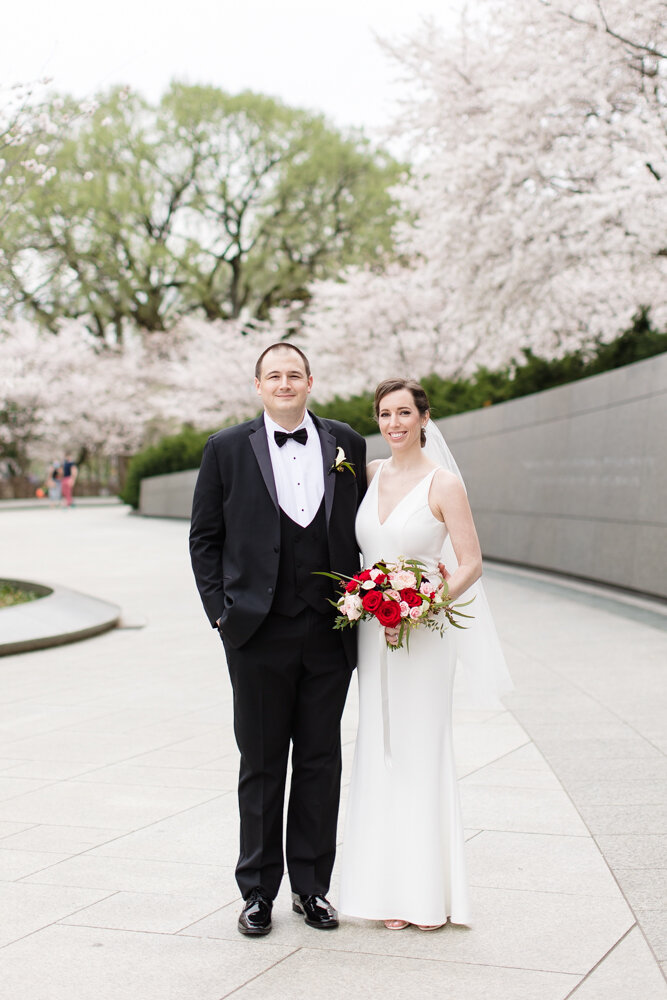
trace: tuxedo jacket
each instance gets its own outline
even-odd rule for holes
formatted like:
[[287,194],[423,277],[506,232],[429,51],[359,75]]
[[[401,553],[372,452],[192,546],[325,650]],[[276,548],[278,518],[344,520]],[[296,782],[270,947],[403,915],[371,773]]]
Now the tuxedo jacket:
[[[280,511],[263,414],[257,418],[220,431],[210,437],[205,447],[194,494],[190,535],[190,550],[194,575],[206,613],[212,626],[220,619],[220,630],[225,640],[234,648],[241,648],[257,630],[268,613],[273,601],[280,556]],[[360,557],[355,535],[355,516],[366,489],[366,445],[364,439],[347,424],[311,415],[320,438],[324,475],[324,501],[330,562],[321,569],[351,575],[359,570]],[[332,471],[339,446],[354,470]],[[355,660],[353,629],[342,631],[348,659]]]

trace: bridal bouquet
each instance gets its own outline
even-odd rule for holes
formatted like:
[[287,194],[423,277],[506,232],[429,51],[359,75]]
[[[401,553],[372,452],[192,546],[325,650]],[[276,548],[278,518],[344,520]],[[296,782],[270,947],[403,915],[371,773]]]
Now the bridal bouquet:
[[340,598],[332,603],[339,611],[334,624],[335,630],[353,626],[358,622],[375,618],[383,627],[400,629],[397,644],[388,644],[390,649],[402,648],[404,639],[407,647],[411,630],[423,627],[442,633],[450,625],[459,628],[466,627],[456,622],[456,617],[472,618],[458,609],[472,602],[456,605],[449,604],[448,585],[440,573],[424,573],[425,565],[417,560],[400,557],[395,563],[380,561],[352,576],[341,579],[341,574],[324,574],[337,580],[343,588]]

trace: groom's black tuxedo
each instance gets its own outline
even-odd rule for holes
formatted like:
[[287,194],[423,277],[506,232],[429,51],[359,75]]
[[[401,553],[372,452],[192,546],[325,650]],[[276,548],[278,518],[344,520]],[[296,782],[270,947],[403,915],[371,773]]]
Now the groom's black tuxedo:
[[[194,496],[190,542],[193,570],[206,613],[213,628],[219,620],[234,692],[234,726],[241,757],[239,785],[242,842],[236,877],[245,898],[256,885],[275,898],[283,871],[282,836],[284,790],[289,749],[292,742],[292,777],[287,829],[287,861],[293,890],[306,895],[327,892],[334,859],[340,775],[340,719],[356,654],[356,630],[332,631],[334,611],[323,598],[333,592],[324,578],[313,575],[315,570],[334,570],[350,576],[359,569],[359,554],[354,531],[355,515],[366,488],[364,439],[346,424],[310,415],[320,439],[324,476],[324,494],[318,514],[305,529],[296,524],[280,509],[263,416],[214,434],[206,444]],[[354,470],[332,471],[339,446]]]
[[[221,618],[220,629],[227,643],[235,648],[242,647],[256,631],[273,605],[280,555],[281,519],[263,415],[255,419],[220,431],[212,436],[205,447],[193,503],[190,548],[194,573],[205,610],[212,626]],[[366,487],[364,439],[344,423],[311,415],[320,438],[324,471],[324,501],[330,562],[321,568],[351,575],[359,569],[359,553],[354,534],[354,518]],[[338,447],[342,447],[354,471],[331,472]],[[344,630],[345,651],[352,667],[356,657],[354,630]]]

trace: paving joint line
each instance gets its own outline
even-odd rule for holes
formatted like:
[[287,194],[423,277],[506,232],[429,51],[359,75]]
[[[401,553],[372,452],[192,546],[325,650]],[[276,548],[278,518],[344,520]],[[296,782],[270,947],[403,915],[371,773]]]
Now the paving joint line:
[[275,968],[291,957],[303,950],[302,946],[298,946],[286,955],[267,966],[267,967],[238,986],[220,996],[219,1000],[224,1000],[245,987],[262,976],[267,972]]
[[589,978],[629,935],[638,924],[635,923],[618,939],[598,961],[583,977],[570,993],[565,996],[562,1000],[568,1000],[575,995],[580,988]]

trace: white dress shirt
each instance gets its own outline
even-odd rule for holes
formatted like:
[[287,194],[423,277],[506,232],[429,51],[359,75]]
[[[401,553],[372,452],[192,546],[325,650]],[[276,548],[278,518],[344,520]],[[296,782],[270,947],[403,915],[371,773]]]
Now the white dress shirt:
[[281,448],[275,441],[274,432],[286,430],[271,419],[265,411],[264,418],[279,505],[284,512],[294,521],[303,527],[307,526],[314,518],[320,506],[324,492],[324,475],[320,440],[316,427],[307,411],[303,420],[295,430],[306,428],[308,436],[305,446],[289,438]]

